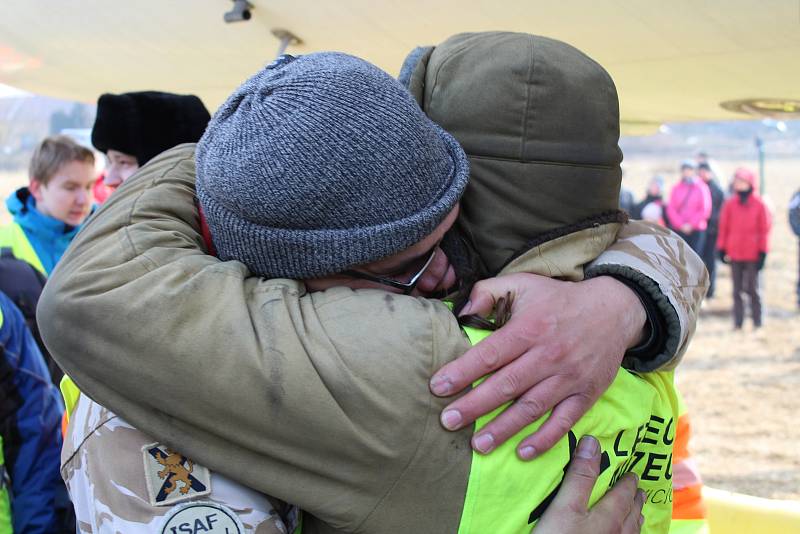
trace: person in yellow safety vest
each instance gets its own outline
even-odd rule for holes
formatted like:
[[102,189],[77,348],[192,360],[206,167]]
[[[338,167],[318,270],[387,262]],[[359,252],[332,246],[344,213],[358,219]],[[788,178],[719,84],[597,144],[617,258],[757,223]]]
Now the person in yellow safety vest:
[[[345,514],[346,520],[357,521],[359,516],[346,518],[351,514],[367,513],[355,528],[373,532],[399,527],[424,532],[436,531],[436,525],[445,531],[455,531],[451,527],[455,526],[465,531],[486,532],[487,510],[497,511],[497,499],[502,499],[512,517],[502,524],[501,532],[524,530],[541,518],[564,475],[564,471],[576,449],[578,433],[572,432],[557,444],[555,448],[528,464],[517,457],[513,444],[486,457],[475,454],[464,447],[471,429],[465,429],[454,435],[429,424],[419,425],[421,416],[425,421],[438,412],[440,404],[432,401],[430,394],[420,395],[416,379],[418,374],[427,375],[431,367],[463,350],[463,339],[458,333],[458,329],[432,333],[426,331],[433,327],[436,331],[436,323],[403,324],[402,313],[392,318],[398,311],[396,304],[417,306],[421,303],[413,298],[408,304],[398,296],[366,292],[366,296],[379,298],[380,307],[366,306],[377,314],[369,320],[390,319],[386,327],[400,326],[406,334],[404,343],[394,348],[403,353],[396,357],[379,356],[387,347],[374,346],[373,340],[356,340],[341,326],[355,316],[342,312],[352,291],[337,292],[333,287],[340,286],[377,288],[376,283],[413,291],[412,282],[392,279],[392,274],[415,281],[436,256],[438,241],[456,217],[457,209],[447,211],[454,201],[450,192],[463,178],[466,164],[464,155],[444,132],[437,133],[443,138],[437,141],[436,136],[424,135],[412,147],[391,138],[378,143],[369,138],[377,133],[359,128],[358,158],[342,157],[327,159],[329,172],[319,175],[308,173],[316,179],[303,185],[302,175],[280,181],[284,186],[296,189],[297,197],[291,200],[314,198],[311,194],[317,187],[321,191],[341,191],[350,193],[348,202],[365,202],[370,206],[380,206],[369,193],[374,194],[376,185],[381,193],[378,197],[391,204],[385,209],[397,209],[396,200],[413,200],[412,192],[418,196],[422,191],[408,190],[409,183],[404,174],[410,167],[427,174],[419,179],[428,188],[437,184],[436,169],[446,177],[455,173],[456,178],[448,178],[448,187],[435,187],[432,194],[450,197],[446,210],[441,209],[439,200],[417,204],[426,218],[435,207],[441,224],[433,233],[409,249],[383,259],[333,274],[311,270],[293,274],[304,279],[306,287],[315,292],[317,305],[332,297],[336,305],[319,312],[303,307],[301,320],[313,324],[321,321],[323,331],[334,336],[344,334],[346,338],[330,342],[342,353],[333,361],[315,361],[309,366],[295,360],[286,361],[281,343],[292,343],[276,331],[266,337],[285,363],[279,373],[273,375],[276,390],[268,395],[281,409],[268,410],[268,419],[285,434],[258,441],[258,448],[267,447],[271,452],[263,459],[250,458],[252,462],[236,456],[241,453],[248,457],[247,451],[233,448],[225,452],[226,461],[216,463],[222,471],[240,465],[252,470],[258,466],[275,468],[269,476],[244,476],[248,483],[265,487],[271,486],[281,494],[298,496],[289,500],[309,506],[315,517],[322,515],[326,508],[346,497],[348,504],[347,509],[337,506],[334,513]],[[605,480],[597,490],[598,496],[618,477],[630,470],[640,472],[643,483],[649,484],[649,521],[654,532],[666,532],[671,512],[670,459],[677,405],[671,393],[671,372],[653,373],[641,378],[628,371],[621,371],[617,378],[619,385],[595,406],[597,413],[590,412],[580,423],[596,429],[602,436]],[[582,265],[591,260],[615,239],[622,223],[617,214],[603,214],[570,224],[550,234],[513,261],[502,274],[510,274],[521,268],[552,275],[555,270],[568,279],[581,279],[583,275]],[[140,230],[152,238],[158,234],[158,228],[150,227],[141,216],[129,211],[141,208],[149,215],[165,220],[162,210],[167,206],[177,209],[181,221],[188,216],[191,224],[195,221],[193,211],[185,209],[187,200],[192,205],[192,179],[185,176],[194,170],[194,152],[191,147],[179,147],[153,162],[147,173],[143,174],[118,197],[119,206],[130,206],[117,214],[137,226],[136,236]],[[226,230],[215,217],[224,217],[225,211],[215,212],[217,199],[235,199],[246,190],[255,210],[266,210],[272,216],[271,206],[278,200],[264,195],[260,188],[270,189],[271,182],[258,182],[245,187],[235,181],[218,183],[213,167],[221,162],[204,150],[202,141],[197,163],[211,184],[203,182],[203,174],[198,180],[198,193],[205,212],[212,214],[209,221],[215,245],[224,244],[223,257],[235,257],[240,245],[218,236]],[[299,269],[305,268],[293,262],[295,256],[305,250],[293,251],[291,247],[266,248],[256,240],[243,240],[262,254],[247,255],[245,261],[253,273],[277,276],[279,272],[262,272],[260,262],[274,262],[277,267],[285,260]],[[378,147],[395,147],[390,168],[372,172],[346,173],[337,177],[355,181],[346,187],[324,187],[338,176],[336,170],[347,164],[363,165],[380,160]],[[444,142],[454,160],[452,166],[405,164],[409,152],[425,156]],[[324,463],[298,470],[290,467],[303,465],[296,461],[308,457],[322,444],[308,437],[296,440],[306,427],[326,438],[323,446],[332,450]],[[317,262],[337,262],[341,254],[358,254],[358,249],[347,245],[348,233],[358,233],[360,225],[353,229],[343,228],[339,247],[331,247],[332,256],[319,257],[305,253],[312,269]],[[341,142],[332,146],[319,142],[310,144],[319,152],[343,150],[344,145],[338,137],[339,127],[349,131],[349,125],[341,118],[327,124],[322,139],[329,135]],[[208,457],[208,451],[216,446],[213,440],[205,440],[199,448],[185,432],[188,427],[182,423],[180,432],[171,438],[176,447],[190,446],[199,455]],[[230,109],[219,112],[220,122],[237,115],[237,108],[243,100],[250,107],[267,105],[272,99],[268,98],[251,101],[236,94],[229,101]],[[366,476],[379,486],[362,488],[352,497],[347,490],[355,483],[369,481],[350,475],[356,473],[349,464],[355,461],[364,467],[373,466]],[[374,94],[366,83],[345,68],[331,68],[322,72],[327,76],[341,75],[366,95]],[[151,265],[155,277],[160,277],[171,264],[160,261],[171,258],[167,247],[154,244],[158,239],[141,241],[132,235],[133,243],[147,243],[168,254]],[[348,205],[340,206],[336,201],[323,204],[336,209],[328,217],[362,217],[366,215]],[[360,242],[380,258],[385,256],[382,248],[387,242],[382,230],[367,241]],[[353,102],[342,108],[363,120],[386,106],[386,90],[381,108],[360,108]],[[98,218],[95,230],[87,239],[100,237],[118,222],[110,212],[108,219]],[[226,135],[233,135],[223,123],[215,133],[209,134],[208,144],[216,151],[215,141],[225,146]],[[258,158],[264,158],[277,168],[297,168],[279,159],[293,156],[280,153],[273,159],[259,152]],[[398,454],[384,455],[392,450],[386,448],[382,437],[384,432],[398,436],[389,440],[398,448]],[[446,343],[434,357],[424,356],[432,340]],[[292,120],[302,121],[303,113],[298,100],[292,100]],[[313,65],[314,55],[286,62],[291,66]],[[162,402],[158,396],[151,399],[160,409],[167,409],[173,402],[166,394]],[[358,371],[350,380],[340,375],[338,362],[343,359],[343,368]],[[314,525],[338,528],[333,517],[322,517]],[[233,168],[228,176],[240,176],[244,179],[254,179],[256,175]],[[436,464],[452,454],[450,470],[437,469]],[[198,235],[193,229],[195,235],[187,240],[181,235],[178,239],[184,251],[187,243],[196,243]],[[281,138],[287,136],[291,121],[279,121]],[[288,84],[293,83],[292,68],[287,67],[288,75],[275,79]],[[390,228],[396,230],[401,238],[410,228],[391,223]],[[258,89],[258,76],[243,87],[243,91]],[[280,140],[293,150],[303,150],[303,146],[292,144],[292,138]],[[392,129],[382,121],[375,121],[382,126],[382,135],[391,136]],[[190,384],[199,375],[191,369],[185,369]],[[303,496],[305,491],[313,491],[319,500],[315,502]],[[365,510],[358,505],[374,498],[379,500]],[[338,91],[322,91],[313,94],[321,96],[340,95]],[[393,366],[400,372],[408,365],[412,376],[390,371]],[[281,91],[271,89],[257,94],[280,96]],[[120,355],[123,360],[137,361],[137,356],[128,353]],[[370,189],[364,189],[369,177],[380,175],[381,179],[372,181]],[[216,187],[232,187],[233,191],[219,194]],[[251,221],[238,230],[245,232],[257,223]],[[312,109],[322,117],[327,116],[318,109],[325,106],[315,105]],[[312,418],[311,422],[294,417],[301,413]],[[271,128],[262,128],[260,135],[274,134]],[[438,507],[440,513],[420,513],[427,507],[431,511]],[[342,432],[355,439],[335,439]],[[291,310],[286,310],[286,316],[301,319]],[[414,112],[406,106],[409,120],[414,120]],[[245,381],[236,385],[251,393]],[[158,422],[146,420],[159,433]],[[172,228],[167,233],[178,238],[178,231]],[[240,158],[233,157],[229,164],[242,163]],[[229,223],[236,225],[239,220],[236,213]],[[421,356],[426,363],[420,366],[415,363]],[[328,404],[324,403],[332,393],[336,397]],[[437,491],[438,498],[430,499],[431,491]],[[142,345],[138,349],[146,354],[150,350]],[[163,309],[167,314],[174,315],[175,309]],[[292,215],[303,217],[303,213],[291,210]],[[149,331],[159,338],[159,328]],[[281,245],[278,231],[274,245]],[[319,80],[322,76],[309,76],[308,80]],[[200,283],[197,291],[203,291],[206,284]],[[419,523],[420,529],[408,526],[415,522]],[[269,253],[279,249],[284,252],[280,255]],[[401,247],[401,242],[393,241],[393,247]],[[537,489],[531,493],[525,491],[529,486]],[[287,425],[287,419],[296,421],[294,425]],[[360,326],[372,329],[359,319]],[[270,241],[270,234],[264,234],[263,239]],[[345,114],[344,119],[353,120],[353,116]],[[284,270],[280,276],[293,276]],[[288,481],[296,476],[297,485]],[[249,144],[235,146],[245,150]],[[176,202],[175,195],[180,195],[183,200]],[[266,176],[259,175],[259,180],[269,180]],[[423,316],[430,321],[430,315],[427,311]],[[288,458],[295,453],[299,455],[297,459]],[[484,463],[480,458],[495,459]],[[131,261],[118,256],[117,261]],[[530,510],[530,500],[537,501]],[[345,420],[340,416],[343,409],[346,415]],[[313,475],[319,468],[321,477]],[[200,347],[190,350],[195,355]],[[357,341],[364,345],[350,346]],[[337,471],[348,476],[336,476]],[[333,228],[325,223],[322,228]],[[380,400],[386,394],[386,403]],[[268,72],[263,78],[270,80]],[[343,388],[341,396],[336,390]],[[119,348],[126,351],[124,343]],[[215,134],[222,137],[216,141]]]
[[[35,317],[36,302],[46,279],[92,209],[91,178],[94,172],[94,155],[91,150],[78,144],[66,135],[45,138],[35,149],[29,165],[29,186],[18,189],[7,198],[6,205],[14,221],[0,228],[0,273],[3,277],[0,286],[22,311],[46,361],[54,383],[58,383],[63,374],[50,357],[46,348],[39,338]],[[14,259],[27,262],[32,272],[17,265]]]
[[9,248],[14,256],[29,263],[44,275],[49,275],[91,211],[93,200],[91,190],[94,177],[94,155],[91,150],[78,144],[67,136],[55,136],[44,139],[35,149],[29,168],[29,185],[17,190],[7,198],[6,205],[14,221],[0,229],[0,248]]
[[689,450],[689,443],[691,436],[691,423],[683,399],[679,395],[679,415],[676,430],[673,459],[673,519],[669,534],[705,534],[709,532],[706,507],[702,497],[702,481],[698,467]]

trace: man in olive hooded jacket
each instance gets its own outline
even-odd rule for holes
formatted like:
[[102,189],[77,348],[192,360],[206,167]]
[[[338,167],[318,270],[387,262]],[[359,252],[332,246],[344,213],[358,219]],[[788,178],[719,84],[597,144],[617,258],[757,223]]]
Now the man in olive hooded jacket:
[[[203,253],[193,202],[194,150],[189,145],[163,155],[127,184],[88,227],[57,272],[42,303],[47,340],[83,391],[166,443],[180,447],[185,454],[250,486],[297,504],[311,513],[310,530],[451,532],[458,529],[472,456],[467,445],[470,428],[448,435],[435,421],[444,402],[428,393],[425,380],[441,365],[460,355],[468,346],[449,310],[437,302],[367,291],[335,290],[306,295],[302,282],[251,278],[242,263],[219,261]],[[503,275],[522,270],[579,281],[587,274],[629,270],[614,267],[614,253],[648,273],[647,280],[673,314],[688,324],[704,286],[704,276],[661,265],[684,253],[670,233],[651,230],[645,251],[634,248],[633,225],[626,227],[610,259],[581,268],[613,242],[621,223],[601,216],[586,226],[544,225],[538,235],[517,233],[508,251],[530,250],[504,266]],[[613,117],[584,122],[602,146],[581,161],[569,161],[562,152],[545,167],[572,167],[576,172],[596,168],[618,169],[618,117],[615,106],[606,107]],[[558,178],[522,173],[506,178],[516,193]],[[554,156],[534,143],[529,153],[506,158],[518,169]],[[531,62],[547,64],[546,57],[535,56],[539,45],[552,57],[552,41],[525,36],[531,40]],[[80,337],[77,326],[91,316],[103,325],[90,341]],[[688,333],[677,320],[671,324],[672,346],[680,353]],[[603,70],[582,55],[581,68],[600,69],[589,81],[609,83]],[[462,47],[458,36],[438,49],[443,58]],[[112,316],[123,304],[127,317],[122,323]],[[464,200],[464,212],[479,207]],[[605,94],[616,101],[612,84]],[[503,150],[503,138],[493,148]]]

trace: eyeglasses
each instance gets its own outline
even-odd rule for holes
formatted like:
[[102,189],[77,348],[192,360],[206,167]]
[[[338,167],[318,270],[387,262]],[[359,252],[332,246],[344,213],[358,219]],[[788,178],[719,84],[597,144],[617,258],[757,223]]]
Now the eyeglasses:
[[435,256],[440,243],[438,241],[431,250],[426,260],[420,269],[410,278],[408,282],[402,282],[389,278],[381,277],[358,271],[352,270],[346,270],[341,273],[354,278],[361,279],[388,286],[401,290],[402,294],[407,295],[412,293],[422,276],[430,266]]

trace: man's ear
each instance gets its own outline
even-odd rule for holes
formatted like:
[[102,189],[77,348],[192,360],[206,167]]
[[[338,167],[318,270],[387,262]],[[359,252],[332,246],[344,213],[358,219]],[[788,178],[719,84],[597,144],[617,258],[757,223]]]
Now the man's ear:
[[38,205],[42,200],[42,188],[46,187],[42,182],[33,178],[29,180],[28,188]]
[[428,63],[435,47],[429,46],[427,47],[418,47],[411,51],[405,59],[398,77],[398,81],[405,86],[417,101],[421,108],[423,106],[425,77]]

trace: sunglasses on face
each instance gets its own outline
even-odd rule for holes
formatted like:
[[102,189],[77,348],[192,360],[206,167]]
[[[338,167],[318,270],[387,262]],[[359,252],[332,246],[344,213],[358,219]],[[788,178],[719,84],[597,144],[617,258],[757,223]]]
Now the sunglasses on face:
[[404,295],[408,295],[412,293],[421,278],[430,266],[435,256],[440,243],[438,241],[432,248],[429,254],[420,256],[420,258],[427,258],[422,265],[411,277],[407,282],[402,282],[391,278],[374,275],[354,270],[345,270],[342,274],[355,278],[361,279],[387,286],[400,290]]

